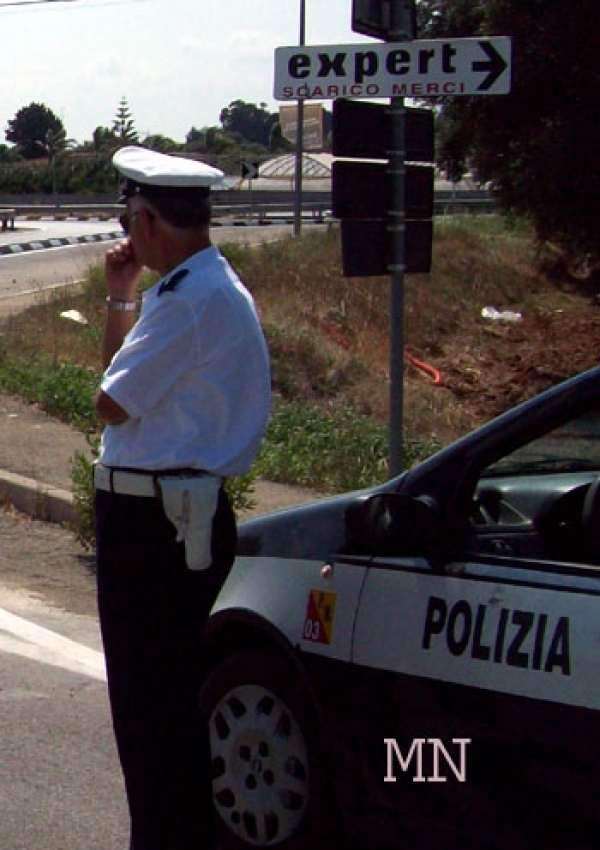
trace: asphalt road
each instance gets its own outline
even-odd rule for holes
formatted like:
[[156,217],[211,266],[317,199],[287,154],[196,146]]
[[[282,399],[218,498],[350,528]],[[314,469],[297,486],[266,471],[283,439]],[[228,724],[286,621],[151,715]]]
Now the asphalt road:
[[[0,846],[5,850],[68,850],[124,850],[128,845],[128,819],[120,770],[113,740],[97,621],[93,615],[74,614],[51,605],[17,588],[8,588],[3,582],[0,586]],[[32,531],[26,520],[2,517],[0,523],[3,532],[19,529]],[[93,578],[88,575],[90,602],[93,598]]]
[[[122,850],[128,846],[127,815],[119,766],[112,735],[97,620],[93,613],[94,578],[81,569],[76,548],[68,549],[70,558],[64,559],[63,531],[52,527],[49,536],[42,525],[0,513],[0,783],[0,847],[4,850],[68,850]],[[11,312],[43,289],[81,278],[89,264],[102,261],[107,244],[78,244],[71,247],[34,250],[0,257],[0,312]],[[16,231],[0,233],[0,245],[13,245],[61,237],[78,238],[98,230],[118,230],[116,223],[18,222]],[[86,600],[85,615],[54,606],[44,587],[31,591],[31,576],[48,574],[57,580],[61,566],[71,569],[71,577],[63,581],[77,583],[79,600]]]
[[0,256],[0,313],[12,312],[32,301],[43,291],[82,279],[87,269],[91,265],[102,262],[109,243],[87,244],[33,251],[21,254]]
[[4,312],[17,309],[29,300],[38,296],[43,291],[82,279],[87,269],[91,265],[102,262],[109,243],[89,245],[78,245],[71,247],[62,247],[29,252],[25,254],[5,256],[0,257],[0,311]]
[[[0,246],[40,244],[39,248],[0,256],[0,313],[4,314],[18,308],[37,296],[43,291],[82,279],[89,265],[101,263],[108,247],[115,242],[94,242],[52,247],[45,247],[52,240],[78,239],[91,238],[100,234],[118,233],[120,229],[116,221],[93,221],[87,222],[42,220],[34,222],[17,221],[15,231],[0,232]],[[230,242],[252,245],[260,242],[277,240],[293,231],[290,225],[270,225],[266,226],[215,226],[212,230],[212,239],[215,244]],[[307,229],[318,225],[306,224]]]

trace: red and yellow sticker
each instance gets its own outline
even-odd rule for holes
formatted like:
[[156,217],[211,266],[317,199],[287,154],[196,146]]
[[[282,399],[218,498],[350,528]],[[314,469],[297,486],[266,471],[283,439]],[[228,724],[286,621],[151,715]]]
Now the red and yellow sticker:
[[337,593],[312,589],[309,595],[303,632],[304,639],[312,642],[326,644],[331,644],[337,597]]

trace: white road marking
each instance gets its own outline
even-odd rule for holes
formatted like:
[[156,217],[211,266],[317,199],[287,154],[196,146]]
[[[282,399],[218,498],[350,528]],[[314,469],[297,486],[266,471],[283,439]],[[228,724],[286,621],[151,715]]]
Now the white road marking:
[[0,607],[0,651],[18,655],[47,664],[60,667],[75,673],[79,673],[100,681],[106,681],[106,671],[103,653],[99,652],[16,615]]

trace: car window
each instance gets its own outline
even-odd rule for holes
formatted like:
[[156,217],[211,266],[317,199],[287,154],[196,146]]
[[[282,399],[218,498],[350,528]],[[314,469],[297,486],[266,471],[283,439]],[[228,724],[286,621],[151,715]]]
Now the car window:
[[502,556],[514,559],[537,560],[541,563],[570,562],[589,564],[600,564],[600,483],[600,405],[596,405],[499,459],[484,470],[475,489],[471,513],[470,535],[465,547],[475,554]]
[[600,405],[592,409],[545,434],[502,458],[484,471],[484,477],[510,475],[510,476],[559,472],[576,472],[600,470]]

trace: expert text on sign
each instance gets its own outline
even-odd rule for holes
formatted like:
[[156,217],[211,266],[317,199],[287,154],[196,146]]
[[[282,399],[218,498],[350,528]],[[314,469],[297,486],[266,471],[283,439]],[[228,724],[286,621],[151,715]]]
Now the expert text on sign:
[[275,76],[274,95],[277,100],[308,99],[334,99],[338,97],[433,97],[446,95],[503,94],[510,90],[511,38],[503,37],[418,41],[394,44],[337,45],[302,47],[280,47],[275,52]]

